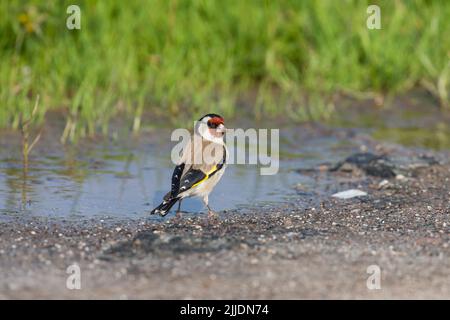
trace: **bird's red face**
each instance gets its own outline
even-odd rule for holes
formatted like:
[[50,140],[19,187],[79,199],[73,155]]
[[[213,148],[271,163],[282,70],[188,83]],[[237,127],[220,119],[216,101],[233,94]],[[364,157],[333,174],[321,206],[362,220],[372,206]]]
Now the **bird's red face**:
[[211,135],[215,137],[222,137],[225,133],[226,129],[224,125],[224,120],[223,118],[219,116],[215,116],[208,120],[207,125],[208,125],[208,129]]

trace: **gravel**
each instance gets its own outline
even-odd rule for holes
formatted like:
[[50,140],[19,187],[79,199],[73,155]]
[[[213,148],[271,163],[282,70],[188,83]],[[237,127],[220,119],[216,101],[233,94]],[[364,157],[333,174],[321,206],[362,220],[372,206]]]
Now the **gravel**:
[[[351,172],[336,172],[318,173],[317,179],[332,179],[338,187],[342,180],[348,188],[363,188],[368,196],[343,200],[330,197],[318,200],[299,198],[292,202],[260,210],[222,212],[217,219],[209,220],[205,214],[188,214],[180,220],[170,217],[162,222],[146,220],[96,220],[66,221],[58,219],[23,217],[13,217],[0,223],[0,298],[35,298],[68,299],[91,298],[124,299],[142,298],[159,299],[224,299],[385,298],[450,298],[450,165],[433,165],[415,169],[414,175],[402,179],[367,176],[355,178]],[[67,268],[74,264],[79,265],[81,274],[81,289],[67,289]],[[367,289],[368,266],[377,265],[381,271],[381,289]]]

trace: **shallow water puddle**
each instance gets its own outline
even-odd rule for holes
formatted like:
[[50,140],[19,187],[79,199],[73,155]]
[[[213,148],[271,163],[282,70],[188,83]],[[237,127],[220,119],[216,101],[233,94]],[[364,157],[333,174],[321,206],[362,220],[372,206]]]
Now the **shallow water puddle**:
[[[161,219],[148,214],[169,189],[173,166],[170,160],[171,145],[167,143],[170,139],[170,130],[157,130],[146,137],[121,143],[88,144],[77,149],[63,148],[59,144],[41,142],[31,156],[28,171],[24,172],[21,160],[19,143],[1,140],[0,157],[0,219],[15,216],[59,217],[67,219],[106,218],[140,218]],[[242,210],[270,206],[301,198],[305,204],[320,200],[321,196],[331,196],[332,192],[329,187],[337,183],[326,178],[301,173],[324,163],[333,164],[360,150],[363,144],[366,148],[369,135],[379,141],[392,141],[413,148],[430,148],[443,151],[449,149],[449,126],[441,124],[449,118],[437,110],[431,109],[418,118],[412,106],[402,106],[388,110],[378,110],[368,109],[364,111],[348,109],[346,114],[340,113],[333,125],[342,129],[307,124],[289,127],[282,126],[280,130],[280,163],[278,175],[262,176],[257,165],[229,165],[224,176],[210,196],[210,204],[217,211],[238,209]],[[205,213],[202,202],[196,198],[183,200],[182,210],[190,214]],[[248,123],[243,127],[254,127]],[[354,129],[363,127],[367,129]]]
[[[58,151],[50,155],[33,155],[27,172],[24,172],[19,156],[14,158],[0,153],[0,217],[13,216],[30,216],[61,217],[69,219],[79,219],[97,217],[110,217],[137,218],[148,217],[151,209],[158,204],[169,188],[173,166],[170,160],[170,148],[157,144],[132,147],[99,145],[82,154]],[[300,184],[305,188],[312,187],[316,184],[311,177],[300,175],[294,171],[299,168],[310,168],[320,163],[340,160],[358,147],[330,135],[318,136],[308,139],[299,140],[303,135],[301,131],[283,129],[280,133],[280,166],[278,175],[262,176],[257,165],[229,165],[226,173],[210,197],[210,204],[217,211],[249,208],[283,202],[298,195],[293,186]],[[183,200],[182,210],[194,214],[205,211],[201,201],[194,198]],[[304,192],[305,196],[314,197],[314,190]]]

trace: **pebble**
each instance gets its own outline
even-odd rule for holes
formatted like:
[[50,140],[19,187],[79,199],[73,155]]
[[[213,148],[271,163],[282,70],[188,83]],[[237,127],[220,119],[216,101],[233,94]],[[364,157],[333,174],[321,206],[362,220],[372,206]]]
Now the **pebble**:
[[378,185],[379,188],[382,188],[388,185],[389,185],[389,181],[385,179],[386,180],[382,180]]
[[333,197],[341,199],[348,199],[356,197],[365,196],[367,196],[367,193],[363,191],[356,189],[350,189],[345,191],[344,191],[333,194],[332,197]]

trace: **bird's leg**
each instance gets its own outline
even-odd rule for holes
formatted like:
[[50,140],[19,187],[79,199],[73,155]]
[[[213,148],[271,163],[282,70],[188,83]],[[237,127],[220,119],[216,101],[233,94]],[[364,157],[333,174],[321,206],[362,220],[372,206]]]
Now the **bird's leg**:
[[176,217],[177,219],[181,219],[182,217],[181,207],[181,203],[183,199],[180,199],[178,203],[178,208],[176,212]]
[[203,196],[203,201],[208,210],[208,218],[216,218],[218,217],[217,213],[214,212],[209,205],[208,197],[207,194],[204,198]]

